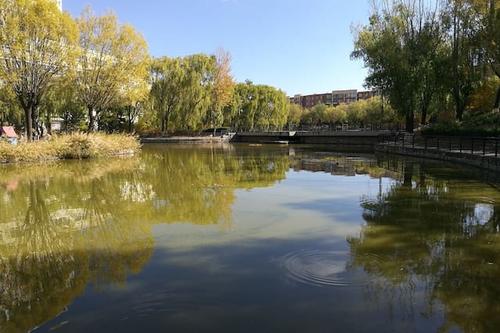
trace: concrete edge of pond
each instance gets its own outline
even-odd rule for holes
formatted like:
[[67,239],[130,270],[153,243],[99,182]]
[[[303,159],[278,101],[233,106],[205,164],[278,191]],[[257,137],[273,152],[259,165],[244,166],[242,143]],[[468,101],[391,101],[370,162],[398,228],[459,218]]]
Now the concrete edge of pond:
[[403,147],[390,144],[379,144],[375,146],[375,151],[379,153],[393,154],[427,159],[438,160],[471,166],[498,173],[500,173],[500,157],[476,154],[462,153],[458,152],[444,151],[437,149],[425,149],[421,147]]
[[198,144],[221,143],[225,143],[229,142],[229,139],[224,137],[209,137],[211,136],[204,137],[200,137],[192,136],[194,137],[186,136],[181,136],[177,137],[166,137],[144,138],[140,139],[141,144]]

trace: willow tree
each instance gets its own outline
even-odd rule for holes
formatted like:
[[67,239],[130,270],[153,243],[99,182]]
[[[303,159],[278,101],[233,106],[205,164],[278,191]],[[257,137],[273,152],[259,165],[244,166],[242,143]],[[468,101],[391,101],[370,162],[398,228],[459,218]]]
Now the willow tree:
[[213,92],[216,73],[216,57],[211,55],[201,54],[195,54],[183,58],[181,63],[185,74],[184,80],[183,97],[181,101],[181,106],[177,115],[177,128],[188,131],[199,130],[206,122],[207,116],[212,103]]
[[287,125],[290,109],[290,104],[285,93],[273,87],[264,85],[255,85],[249,80],[244,83],[240,83],[236,85],[232,102],[226,111],[226,124],[227,124],[238,130],[249,130],[247,131],[261,130],[282,129]]
[[162,134],[167,134],[169,130],[169,125],[173,114],[178,107],[185,84],[183,84],[184,78],[184,72],[181,67],[181,60],[178,58],[173,59],[165,57],[154,59],[150,67],[151,89],[150,95],[154,109],[161,124],[161,130]]
[[42,100],[48,89],[55,79],[62,76],[71,68],[76,55],[77,28],[74,22],[69,15],[60,11],[54,1],[48,0],[0,0],[0,80],[14,92],[24,112],[26,137],[30,141],[34,138],[33,127],[35,127],[36,137],[42,136],[43,132],[39,117],[39,108]]
[[[166,57],[155,59],[151,67],[151,97],[154,109],[161,123],[161,130],[164,135],[170,130],[196,131],[211,120],[210,110],[213,105],[217,74],[216,56],[202,54],[197,54],[179,58],[170,58]],[[222,96],[218,95],[217,103],[222,103]]]
[[145,80],[144,74],[147,70],[149,56],[147,44],[143,37],[129,25],[120,25],[117,21],[117,17],[113,14],[107,14],[99,17],[95,15],[88,6],[77,21],[80,32],[79,42],[81,50],[76,78],[80,100],[86,105],[88,112],[88,131],[96,131],[99,112],[118,102],[124,90],[140,81]]

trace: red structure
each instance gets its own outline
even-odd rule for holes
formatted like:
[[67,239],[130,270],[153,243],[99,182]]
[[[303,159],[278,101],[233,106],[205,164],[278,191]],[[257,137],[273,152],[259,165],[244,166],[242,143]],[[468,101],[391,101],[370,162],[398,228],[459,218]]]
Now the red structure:
[[18,136],[13,127],[11,126],[2,126],[4,127],[0,127],[0,137],[7,140],[9,143],[13,144],[17,144]]

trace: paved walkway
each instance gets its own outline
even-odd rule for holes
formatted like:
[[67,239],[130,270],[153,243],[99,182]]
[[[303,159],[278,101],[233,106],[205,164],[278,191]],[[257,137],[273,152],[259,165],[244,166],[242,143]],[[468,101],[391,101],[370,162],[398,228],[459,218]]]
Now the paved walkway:
[[407,144],[403,146],[402,142],[395,143],[393,142],[388,142],[384,143],[381,143],[376,146],[376,151],[381,152],[397,154],[402,155],[440,160],[460,163],[474,166],[494,171],[500,173],[500,152],[488,151],[484,154],[482,150],[473,152],[469,149],[452,149],[434,146],[428,146]]

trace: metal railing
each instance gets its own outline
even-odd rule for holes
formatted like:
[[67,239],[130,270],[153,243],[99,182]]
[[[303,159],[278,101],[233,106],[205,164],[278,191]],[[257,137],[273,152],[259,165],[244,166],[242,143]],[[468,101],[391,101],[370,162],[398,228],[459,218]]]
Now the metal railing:
[[400,134],[395,136],[392,138],[382,138],[381,142],[404,148],[414,148],[423,149],[426,151],[435,151],[452,152],[464,154],[479,155],[498,158],[500,154],[500,137],[463,137],[441,136],[419,136],[408,134]]

